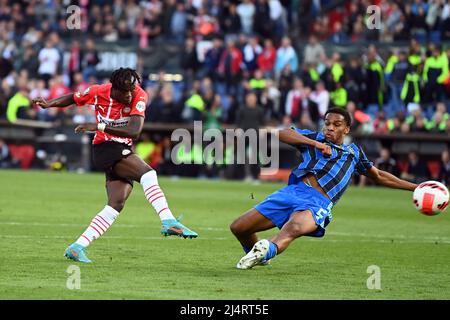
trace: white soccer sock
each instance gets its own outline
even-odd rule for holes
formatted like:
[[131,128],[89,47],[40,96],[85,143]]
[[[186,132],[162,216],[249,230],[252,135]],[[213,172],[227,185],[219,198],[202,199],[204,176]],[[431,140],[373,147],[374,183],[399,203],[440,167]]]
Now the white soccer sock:
[[160,188],[158,183],[156,171],[152,170],[143,175],[140,180],[140,182],[143,187],[144,192],[145,196],[148,201],[153,207],[158,214],[161,220],[175,219],[175,218],[169,208],[167,201],[163,192]]
[[97,239],[106,232],[118,216],[120,213],[110,206],[106,205],[103,210],[94,217],[91,222],[89,226],[76,242],[78,244],[86,248],[93,240]]

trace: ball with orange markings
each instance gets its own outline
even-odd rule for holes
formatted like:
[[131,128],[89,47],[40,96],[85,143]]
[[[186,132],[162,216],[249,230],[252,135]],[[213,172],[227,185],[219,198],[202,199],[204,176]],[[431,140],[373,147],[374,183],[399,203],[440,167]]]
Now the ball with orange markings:
[[415,206],[418,211],[425,215],[436,215],[444,211],[447,207],[449,203],[449,192],[446,186],[440,182],[434,181],[427,181],[422,183],[414,190],[413,197],[413,202]]

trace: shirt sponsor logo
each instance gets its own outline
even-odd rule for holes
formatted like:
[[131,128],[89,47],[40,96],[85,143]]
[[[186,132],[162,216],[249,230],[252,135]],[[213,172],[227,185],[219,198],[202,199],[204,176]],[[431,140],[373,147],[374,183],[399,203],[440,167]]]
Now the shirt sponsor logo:
[[104,123],[108,125],[108,126],[117,127],[121,127],[126,126],[129,121],[130,117],[125,117],[115,120],[109,120],[103,117],[102,115],[98,114],[97,121],[98,119],[98,123]]
[[146,106],[144,101],[139,101],[136,105],[136,109],[140,112],[143,112],[144,111]]

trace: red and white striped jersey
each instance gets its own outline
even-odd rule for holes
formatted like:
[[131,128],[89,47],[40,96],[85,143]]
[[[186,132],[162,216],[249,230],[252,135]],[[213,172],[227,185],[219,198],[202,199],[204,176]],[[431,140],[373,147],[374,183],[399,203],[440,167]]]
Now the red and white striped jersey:
[[[83,93],[77,91],[74,95],[75,104],[79,106],[94,105],[97,123],[104,123],[109,126],[118,127],[126,126],[131,116],[134,115],[145,116],[145,111],[148,99],[146,92],[141,87],[137,86],[134,91],[131,103],[126,105],[112,99],[110,95],[112,84],[108,83],[109,84],[93,85],[87,88]],[[127,138],[119,137],[103,132],[97,130],[92,144],[98,144],[107,141],[114,141],[132,146],[132,138]]]

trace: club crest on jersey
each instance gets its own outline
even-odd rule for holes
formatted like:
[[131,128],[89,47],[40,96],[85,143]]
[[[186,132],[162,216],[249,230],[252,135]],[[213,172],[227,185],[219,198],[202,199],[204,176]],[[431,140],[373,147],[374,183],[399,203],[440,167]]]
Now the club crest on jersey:
[[144,111],[146,106],[145,107],[145,103],[144,101],[140,101],[136,104],[136,108],[139,112],[143,112]]
[[125,156],[130,154],[132,152],[130,150],[126,149],[125,148],[122,152],[122,155]]

